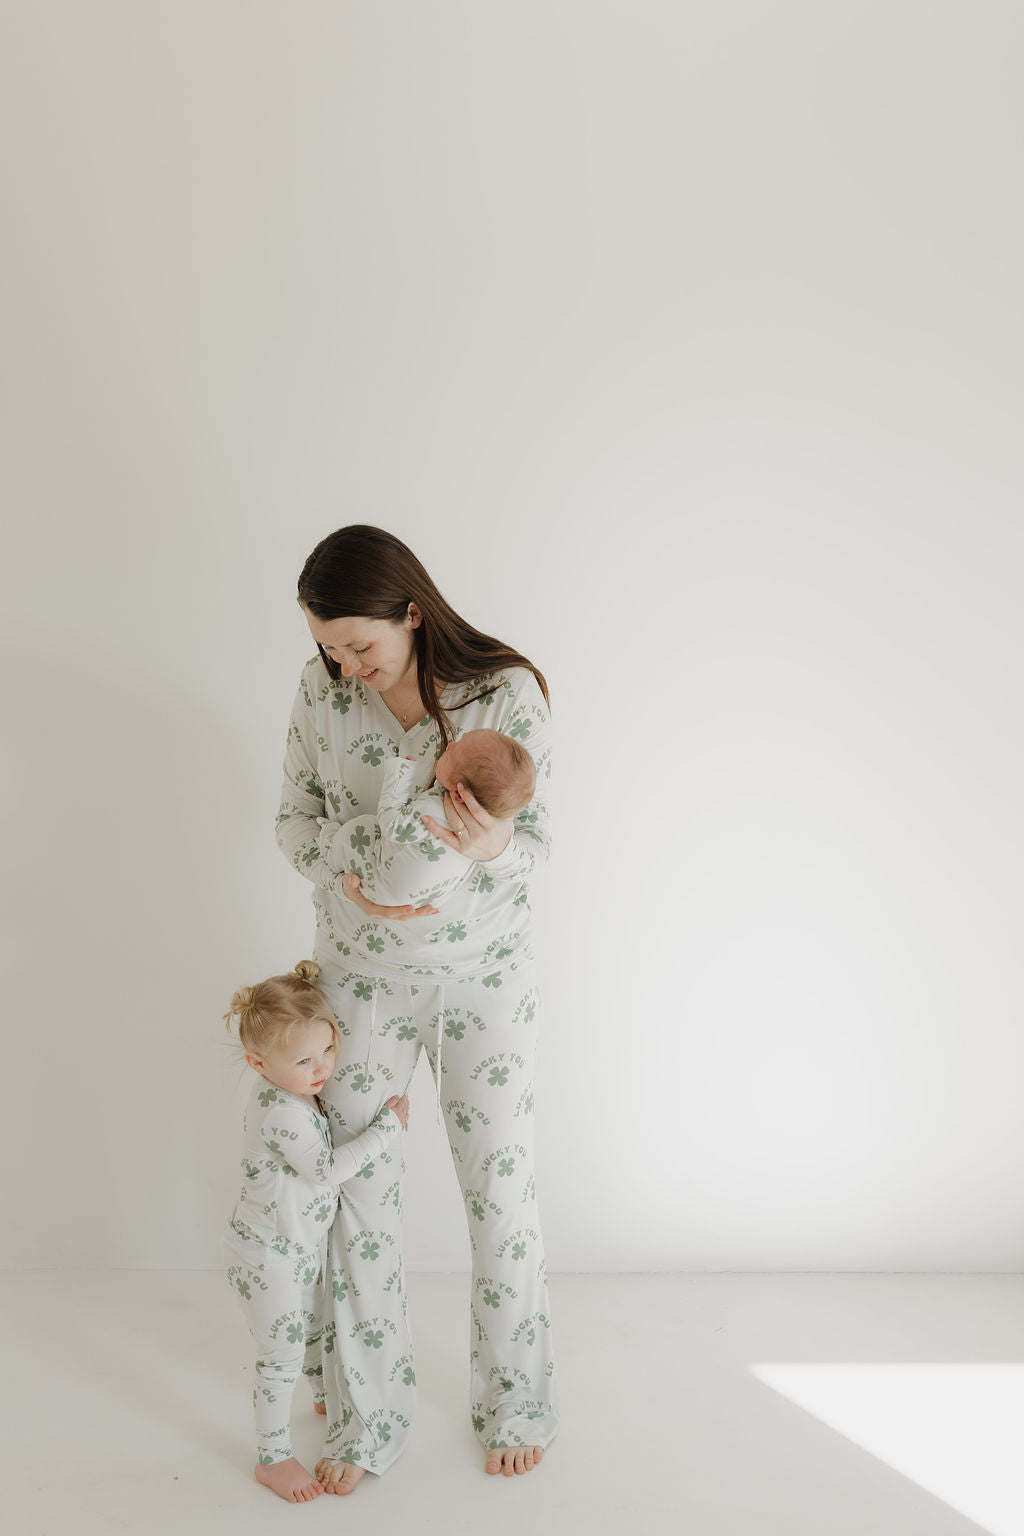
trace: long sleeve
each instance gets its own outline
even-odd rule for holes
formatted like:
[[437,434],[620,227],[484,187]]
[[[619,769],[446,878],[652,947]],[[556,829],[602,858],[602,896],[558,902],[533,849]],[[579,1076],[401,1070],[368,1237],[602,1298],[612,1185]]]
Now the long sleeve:
[[551,848],[551,818],[548,798],[551,772],[551,734],[550,715],[542,693],[532,673],[527,673],[509,714],[498,722],[496,728],[519,741],[530,751],[535,763],[537,779],[534,797],[515,817],[512,836],[505,850],[494,858],[476,866],[483,876],[505,880],[522,880],[547,862]]
[[368,1128],[348,1142],[333,1148],[328,1145],[324,1132],[301,1102],[272,1088],[266,1090],[267,1108],[260,1130],[261,1140],[286,1173],[291,1172],[324,1189],[336,1188],[351,1178],[383,1152],[387,1144],[401,1129],[399,1120],[392,1110],[382,1106]]
[[327,808],[324,786],[316,763],[322,752],[317,731],[308,675],[303,673],[290,719],[284,764],[284,777],[280,807],[276,822],[276,837],[279,846],[294,868],[317,886],[332,891],[338,889],[339,875],[333,871],[321,852],[319,838],[321,823]]
[[430,792],[409,796],[417,766],[409,759],[394,757],[384,770],[377,818],[358,816],[340,824],[327,821],[320,830],[319,847],[333,873],[359,873],[364,896],[383,904],[421,904],[438,902],[468,879],[472,866],[464,857],[430,834],[421,820],[424,812],[443,820],[443,804],[439,794]]

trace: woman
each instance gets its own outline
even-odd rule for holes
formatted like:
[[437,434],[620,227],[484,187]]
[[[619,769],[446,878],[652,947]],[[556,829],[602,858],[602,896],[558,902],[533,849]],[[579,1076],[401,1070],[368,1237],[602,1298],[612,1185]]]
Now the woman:
[[[321,985],[342,1029],[339,1069],[324,1095],[337,1142],[361,1133],[388,1097],[408,1086],[420,1048],[427,1050],[465,1203],[473,1253],[471,1320],[472,1422],[487,1450],[486,1471],[510,1475],[532,1469],[557,1428],[549,1304],[533,1173],[533,1064],[537,1019],[526,880],[548,851],[549,720],[545,679],[523,656],[469,626],[450,608],[409,548],[383,530],[355,525],[332,534],[314,549],[299,578],[298,596],[319,654],[303,671],[289,730],[277,841],[294,866],[313,883]],[[401,1156],[391,1153],[344,1187],[331,1236],[327,1291],[335,1312],[324,1333],[323,1371],[328,1418],[327,1454],[316,1469],[328,1492],[349,1493],[365,1471],[384,1472],[401,1453],[412,1423],[415,1375],[406,1314],[401,1246]],[[537,794],[512,821],[491,817],[461,784],[445,799],[446,825],[426,817],[428,831],[474,864],[475,874],[444,909],[377,906],[361,895],[356,876],[334,874],[319,850],[323,819],[341,822],[376,810],[382,766],[395,752],[417,761],[414,794],[431,784],[436,760],[451,740],[482,725],[520,739],[537,763]]]

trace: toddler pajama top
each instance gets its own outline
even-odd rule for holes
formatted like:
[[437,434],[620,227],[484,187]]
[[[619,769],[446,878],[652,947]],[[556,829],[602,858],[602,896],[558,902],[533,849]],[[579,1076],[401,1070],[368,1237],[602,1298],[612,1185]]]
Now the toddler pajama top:
[[[337,1073],[322,1093],[335,1140],[361,1133],[387,1098],[407,1089],[421,1048],[428,1054],[464,1199],[472,1247],[471,1412],[474,1429],[486,1446],[549,1445],[558,1425],[547,1281],[534,1178],[533,1069],[537,1014],[527,883],[531,870],[548,855],[549,714],[533,672],[511,667],[445,689],[441,699],[458,736],[484,726],[520,739],[538,768],[535,799],[516,816],[510,845],[496,858],[478,865],[443,846],[443,855],[468,867],[468,876],[436,901],[440,914],[394,923],[368,917],[341,892],[348,853],[360,857],[375,847],[385,775],[394,757],[414,759],[405,769],[391,769],[389,793],[413,802],[431,783],[443,744],[429,715],[404,731],[377,695],[357,678],[330,680],[318,655],[303,671],[289,729],[278,840],[287,857],[313,884],[319,983],[343,1030]],[[323,1330],[324,1387],[328,1410],[327,1455],[382,1473],[398,1457],[413,1417],[415,1370],[406,1315],[401,1247],[401,1174],[379,1162],[371,1175],[345,1184],[328,1244],[328,1317]],[[421,904],[440,883],[425,873],[403,899]],[[410,836],[441,848],[419,822],[410,822]],[[431,861],[422,843],[418,852],[428,872]]]
[[305,1099],[258,1078],[245,1111],[241,1191],[225,1242],[229,1284],[236,1290],[258,1347],[254,1396],[259,1461],[266,1464],[290,1458],[290,1410],[292,1390],[302,1364],[305,1345],[319,1340],[323,1325],[323,1278],[329,1228],[336,1212],[339,1186],[348,1179],[372,1176],[377,1163],[398,1168],[397,1136],[402,1127],[394,1112],[383,1107],[360,1136],[334,1147],[327,1118]]

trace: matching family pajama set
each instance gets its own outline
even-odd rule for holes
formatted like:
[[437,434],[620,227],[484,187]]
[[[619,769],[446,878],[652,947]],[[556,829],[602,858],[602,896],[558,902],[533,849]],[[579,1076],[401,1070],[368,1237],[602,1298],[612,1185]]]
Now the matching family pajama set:
[[[517,816],[507,850],[486,864],[471,863],[429,835],[418,814],[443,745],[429,715],[405,731],[360,678],[330,680],[318,655],[304,670],[289,728],[278,840],[288,859],[313,883],[319,982],[343,1032],[337,1072],[321,1093],[334,1141],[341,1146],[370,1126],[386,1099],[407,1089],[421,1048],[427,1051],[464,1200],[472,1246],[471,1407],[473,1426],[485,1446],[549,1445],[558,1427],[550,1311],[535,1184],[533,1070],[538,1018],[526,881],[548,852],[549,714],[538,684],[528,668],[508,668],[444,690],[442,702],[458,735],[485,726],[516,737],[532,754],[538,771],[535,798]],[[328,1242],[325,1316],[320,1344],[327,1411],[327,1455],[384,1472],[403,1450],[413,1419],[415,1371],[407,1319],[401,1246],[401,1167],[398,1157],[376,1159],[342,1187]],[[439,914],[395,923],[369,918],[341,890],[345,870],[359,872],[371,899],[395,905],[394,876],[413,880],[401,900],[439,906]],[[318,1360],[307,1358],[306,1371],[315,1377]]]
[[361,1135],[335,1148],[326,1116],[305,1099],[259,1078],[252,1091],[244,1119],[241,1193],[225,1241],[228,1281],[238,1296],[258,1348],[254,1394],[258,1459],[264,1465],[291,1458],[290,1413],[293,1387],[303,1366],[306,1349],[321,1338],[324,1322],[323,1281],[327,1263],[327,1237],[336,1211],[339,1187],[345,1180],[371,1176],[378,1162],[396,1169],[401,1161],[398,1117],[384,1106]]

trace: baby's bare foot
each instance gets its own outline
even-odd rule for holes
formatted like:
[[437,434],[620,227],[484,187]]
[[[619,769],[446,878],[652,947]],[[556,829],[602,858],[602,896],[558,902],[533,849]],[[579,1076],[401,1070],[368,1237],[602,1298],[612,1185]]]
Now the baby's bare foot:
[[292,1502],[307,1502],[317,1497],[324,1491],[315,1477],[294,1457],[277,1463],[257,1465],[254,1472],[256,1480],[269,1488],[284,1500]]
[[365,1469],[346,1462],[334,1462],[329,1458],[322,1458],[316,1465],[316,1475],[323,1487],[323,1491],[329,1494],[346,1495],[350,1493],[365,1474]]
[[314,1412],[321,1415],[326,1415],[327,1411],[326,1404],[321,1402],[314,1402]]
[[485,1471],[490,1474],[501,1474],[510,1476],[530,1471],[542,1460],[543,1452],[542,1447],[505,1447],[489,1449],[485,1465]]

